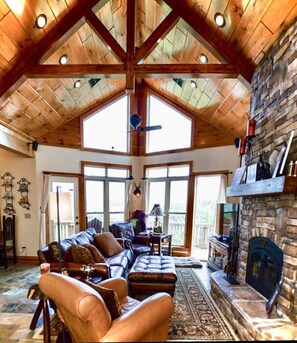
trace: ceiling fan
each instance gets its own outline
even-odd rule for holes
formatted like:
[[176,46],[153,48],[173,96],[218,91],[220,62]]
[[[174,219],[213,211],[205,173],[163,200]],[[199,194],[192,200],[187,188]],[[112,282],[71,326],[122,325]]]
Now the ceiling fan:
[[141,123],[141,117],[137,114],[132,114],[130,118],[130,124],[132,127],[134,129],[128,132],[143,132],[147,131],[158,130],[162,128],[162,126],[160,125],[156,125],[150,126],[140,127]]

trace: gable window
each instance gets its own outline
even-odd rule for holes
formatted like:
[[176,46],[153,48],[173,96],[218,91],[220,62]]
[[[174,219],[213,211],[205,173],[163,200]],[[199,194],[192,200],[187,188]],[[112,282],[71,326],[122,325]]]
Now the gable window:
[[127,130],[128,124],[128,101],[127,96],[125,96],[116,101],[83,120],[83,147],[93,149],[113,151],[124,152],[128,152],[128,134]]
[[[146,212],[150,213],[154,204],[160,204],[165,216],[159,218],[163,232],[169,233],[173,234],[172,240],[173,245],[181,246],[185,246],[186,221],[188,197],[188,185],[191,165],[190,164],[152,167],[146,168],[146,176],[148,183],[148,195]],[[154,223],[154,217],[149,216],[147,225],[153,227]]]
[[127,181],[130,171],[129,167],[116,166],[118,167],[100,165],[89,165],[85,164],[83,168],[85,179],[85,192],[86,220],[88,222],[95,218],[100,220],[102,223],[104,228],[108,228],[109,225],[114,222],[121,222],[125,220],[125,211],[127,207]]
[[161,125],[163,129],[152,131],[147,131],[147,139],[146,152],[149,153],[172,150],[183,149],[191,147],[192,120],[176,110],[172,107],[159,100],[154,96],[150,95],[148,99],[148,126],[157,125]]

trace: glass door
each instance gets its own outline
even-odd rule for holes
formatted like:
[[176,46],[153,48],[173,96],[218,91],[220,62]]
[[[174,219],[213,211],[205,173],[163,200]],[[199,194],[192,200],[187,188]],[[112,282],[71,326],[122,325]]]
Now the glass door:
[[58,240],[58,231],[60,228],[60,239],[63,239],[72,235],[79,231],[79,215],[78,178],[61,176],[52,176],[51,189],[48,207],[49,223],[49,240],[50,242]]
[[209,247],[208,238],[215,233],[216,229],[217,215],[217,204],[221,181],[221,175],[208,175],[203,176],[197,176],[195,180],[194,216],[192,239],[192,255],[201,260],[206,261],[208,258],[208,249]]

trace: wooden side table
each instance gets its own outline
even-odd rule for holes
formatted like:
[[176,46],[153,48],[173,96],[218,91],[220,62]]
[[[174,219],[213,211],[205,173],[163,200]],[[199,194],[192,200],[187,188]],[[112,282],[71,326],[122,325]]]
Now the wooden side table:
[[35,285],[30,286],[27,296],[28,299],[36,300],[39,299],[39,302],[35,312],[32,319],[30,326],[30,330],[35,330],[37,323],[42,311],[43,311],[44,334],[44,343],[51,343],[50,321],[49,307],[51,307],[55,308],[55,306],[40,290],[38,284],[33,284]]
[[154,245],[157,244],[158,246],[158,255],[162,256],[162,247],[163,243],[168,243],[168,256],[172,255],[171,254],[171,248],[172,238],[172,234],[163,233],[159,234],[153,233],[151,236],[150,243],[151,241],[151,250],[150,254],[153,254],[154,252]]

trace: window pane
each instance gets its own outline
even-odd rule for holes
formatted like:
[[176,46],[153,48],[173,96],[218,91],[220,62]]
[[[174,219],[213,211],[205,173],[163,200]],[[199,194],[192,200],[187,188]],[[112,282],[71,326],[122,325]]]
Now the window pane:
[[167,169],[166,167],[164,168],[150,168],[146,170],[147,177],[149,178],[153,178],[166,177],[167,175]]
[[172,166],[170,167],[169,168],[169,176],[189,176],[189,170],[190,170],[189,166]]
[[83,122],[83,146],[86,148],[101,149],[113,151],[128,152],[128,134],[127,130],[128,126],[127,95],[117,101],[87,118]]
[[162,125],[162,130],[148,131],[147,134],[147,153],[153,152],[187,148],[191,147],[191,135],[192,121],[184,115],[153,96],[149,97],[148,125]]
[[87,180],[86,183],[86,212],[89,213],[103,212],[103,199],[104,195],[103,186],[103,181],[93,181]]
[[182,180],[180,181],[171,181],[170,194],[170,206],[169,211],[172,212],[186,212],[187,202],[187,197],[188,181],[186,180]]
[[115,169],[109,168],[107,172],[109,178],[110,177],[127,178],[128,170],[126,169]]
[[111,213],[110,216],[110,223],[121,222],[125,221],[124,220],[124,213]]
[[120,212],[124,213],[125,199],[125,183],[123,182],[109,182],[109,208],[110,212]]
[[84,167],[84,174],[88,176],[99,176],[104,177],[105,175],[105,170],[107,170],[103,167]]
[[168,233],[169,233],[173,234],[172,239],[172,243],[173,245],[184,246],[185,242],[185,219],[186,215],[184,214],[169,214],[169,220]]
[[[160,204],[161,208],[164,213],[165,195],[165,182],[150,182],[149,189],[149,199],[147,212],[150,213],[153,208],[154,203],[155,204]],[[147,226],[149,227],[153,227],[154,223],[155,217],[149,215],[147,221]],[[158,218],[162,226],[163,221],[163,217]]]

